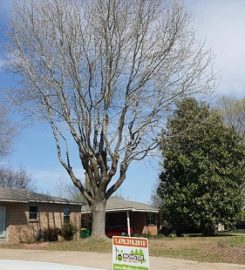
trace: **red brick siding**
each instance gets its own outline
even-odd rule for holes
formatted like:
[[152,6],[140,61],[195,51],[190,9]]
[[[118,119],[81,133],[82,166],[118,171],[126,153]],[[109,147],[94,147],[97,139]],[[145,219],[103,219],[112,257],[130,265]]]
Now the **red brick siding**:
[[[81,224],[81,219],[80,206],[71,205],[49,204],[42,203],[40,204],[35,203],[31,204],[23,203],[0,203],[0,206],[4,206],[7,207],[7,242],[9,243],[30,242],[34,241],[37,234],[40,229],[50,228],[55,227],[61,228],[63,224],[63,209],[68,206],[71,210],[70,219],[71,223],[75,224],[78,229],[78,237],[79,233]],[[29,220],[29,206],[31,205],[38,206],[38,220],[34,221]]]

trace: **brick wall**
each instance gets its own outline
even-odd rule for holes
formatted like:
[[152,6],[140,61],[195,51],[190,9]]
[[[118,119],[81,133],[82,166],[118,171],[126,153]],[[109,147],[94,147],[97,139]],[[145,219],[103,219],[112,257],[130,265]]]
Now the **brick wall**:
[[148,226],[144,226],[144,228],[142,234],[149,235],[153,236],[158,234],[158,229],[156,225],[150,225]]
[[[5,206],[7,209],[7,243],[31,242],[35,241],[35,239],[39,231],[47,228],[51,228],[56,227],[61,228],[63,224],[63,210],[65,207],[69,207],[71,212],[70,215],[70,222],[76,225],[78,229],[77,237],[79,237],[79,233],[81,224],[81,219],[80,206],[70,205],[52,204],[44,203],[40,204],[14,203],[5,203],[7,204],[0,203],[0,206]],[[29,205],[38,206],[38,219],[34,221],[29,219]]]

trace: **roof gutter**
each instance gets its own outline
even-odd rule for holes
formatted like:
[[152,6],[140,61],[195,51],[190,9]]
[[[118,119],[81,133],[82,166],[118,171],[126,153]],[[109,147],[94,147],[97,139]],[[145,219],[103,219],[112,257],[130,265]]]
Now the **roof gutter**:
[[0,204],[2,202],[21,203],[42,203],[53,204],[51,203],[55,204],[70,205],[74,205],[81,206],[81,203],[67,202],[50,201],[38,201],[32,200],[28,201],[12,200],[0,200]]
[[[156,209],[157,210],[149,209],[150,210],[143,209],[127,208],[120,208],[116,209],[110,209],[106,210],[106,213],[121,212],[125,212],[129,211],[133,212],[137,212],[152,213],[156,213],[160,212]],[[92,212],[89,210],[83,211],[82,209],[81,213],[84,214],[88,214]]]

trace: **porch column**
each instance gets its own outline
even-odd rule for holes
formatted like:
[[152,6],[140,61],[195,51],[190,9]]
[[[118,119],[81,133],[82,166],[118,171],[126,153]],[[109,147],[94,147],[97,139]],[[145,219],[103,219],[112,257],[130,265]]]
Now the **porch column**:
[[127,224],[128,236],[130,237],[131,236],[130,225],[130,220],[129,211],[127,211]]

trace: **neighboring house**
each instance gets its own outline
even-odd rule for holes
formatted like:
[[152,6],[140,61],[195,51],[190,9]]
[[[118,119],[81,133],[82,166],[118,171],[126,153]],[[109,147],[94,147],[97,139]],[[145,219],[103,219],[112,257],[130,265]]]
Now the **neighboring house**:
[[79,233],[81,225],[81,205],[77,203],[71,202],[65,199],[58,198],[36,193],[21,189],[0,188],[0,241],[2,240],[8,243],[33,242],[43,229],[54,228],[54,227],[61,228],[63,224],[70,223],[75,224]]
[[[121,234],[125,233],[129,235],[133,233],[141,234],[156,235],[158,230],[157,231],[158,219],[158,209],[150,205],[142,203],[131,201],[126,200],[119,198],[112,197],[107,201],[106,212],[106,234],[109,236]],[[82,227],[86,227],[91,229],[91,217],[90,210],[88,205],[82,205]]]

